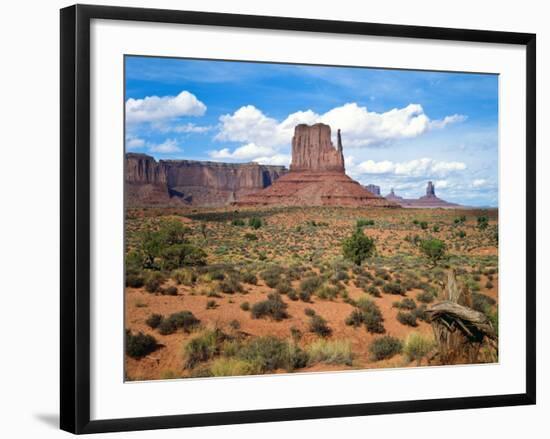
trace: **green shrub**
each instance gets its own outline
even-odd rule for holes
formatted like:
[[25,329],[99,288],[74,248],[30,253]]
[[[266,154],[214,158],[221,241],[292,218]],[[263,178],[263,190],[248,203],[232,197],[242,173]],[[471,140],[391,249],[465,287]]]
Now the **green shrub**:
[[256,229],[260,229],[258,228],[262,227],[262,221],[260,218],[256,217],[253,217],[249,219],[248,225],[253,228]]
[[180,311],[182,312],[173,313],[168,317],[163,319],[158,326],[159,332],[163,335],[168,335],[174,333],[178,329],[182,329],[186,332],[190,332],[199,326],[200,320],[195,317],[192,312],[188,311]]
[[257,373],[255,365],[251,363],[246,361],[233,358],[226,358],[222,357],[214,360],[210,366],[210,371],[213,377],[234,376],[238,376],[251,375]]
[[150,328],[155,329],[158,327],[163,319],[163,316],[159,314],[151,314],[147,319],[145,322]]
[[363,313],[358,309],[356,309],[352,311],[352,313],[345,319],[345,324],[349,326],[357,327],[361,326],[364,322],[364,320]]
[[369,351],[372,360],[377,361],[390,358],[397,354],[399,354],[402,352],[403,346],[402,342],[398,339],[394,337],[390,336],[383,336],[374,340],[369,347]]
[[358,228],[368,226],[372,226],[375,224],[374,220],[370,219],[358,219],[356,223],[356,227]]
[[288,298],[293,301],[297,301],[299,298],[297,293],[293,290],[292,290],[288,292],[287,295]]
[[372,285],[366,289],[366,292],[374,297],[381,297],[381,295],[380,291],[376,286]]
[[243,288],[240,282],[235,276],[230,276],[219,282],[218,287],[220,292],[227,294],[232,294],[243,291]]
[[282,279],[277,283],[276,288],[276,292],[280,294],[286,294],[293,289],[290,283],[287,279]]
[[403,288],[399,283],[395,282],[389,282],[385,284],[384,283],[383,290],[384,292],[390,294],[399,295],[403,295],[406,293],[405,292]]
[[482,215],[477,218],[477,227],[481,230],[485,230],[489,225],[489,219],[486,215]]
[[161,321],[157,327],[158,330],[161,335],[169,335],[174,333],[177,329],[177,328],[174,323],[174,322],[168,319],[165,318],[161,320]]
[[160,291],[162,295],[175,296],[177,295],[178,291],[177,287],[173,286],[169,286],[169,287],[160,290]]
[[473,292],[472,295],[473,309],[483,313],[488,314],[492,306],[496,304],[495,300],[489,296],[479,293]]
[[454,221],[455,224],[462,224],[466,222],[466,216],[462,215],[462,216],[455,218]]
[[434,266],[445,256],[446,248],[445,244],[442,240],[432,238],[421,241],[420,246],[421,251],[429,260]]
[[144,334],[141,331],[137,334],[132,334],[130,330],[126,330],[125,345],[125,350],[127,355],[133,358],[139,359],[145,356],[154,351],[157,347],[157,341],[153,336]]
[[258,236],[256,234],[252,233],[245,233],[244,238],[248,241],[256,241],[258,240]]
[[131,273],[127,273],[126,276],[126,286],[134,288],[140,288],[144,286],[145,280],[142,274]]
[[485,285],[485,288],[490,289],[492,289],[494,286],[492,282],[488,280]]
[[217,302],[214,300],[208,300],[206,304],[206,309],[215,309],[217,306]]
[[322,279],[319,277],[315,275],[316,276],[311,276],[307,277],[300,282],[300,286],[299,287],[300,293],[305,293],[309,295],[310,296],[320,287],[322,283]]
[[234,226],[244,226],[245,224],[244,220],[237,218],[238,219],[233,219],[231,223]]
[[158,292],[161,286],[166,280],[163,274],[159,272],[150,272],[146,275],[145,282],[145,288],[149,293],[153,293]]
[[196,273],[192,269],[186,268],[178,269],[171,272],[171,278],[179,285],[181,284],[189,286],[194,284],[197,279]]
[[185,243],[183,244],[174,244],[161,250],[162,268],[165,270],[172,270],[187,266],[198,266],[206,264],[206,253],[201,248]]
[[281,276],[283,272],[282,268],[276,265],[272,265],[261,272],[261,276],[267,286],[274,289],[281,280]]
[[253,273],[250,272],[246,272],[242,274],[242,281],[247,284],[253,285],[257,285],[258,280],[257,276]]
[[433,338],[428,337],[416,332],[412,332],[414,333],[409,334],[405,341],[403,352],[406,357],[409,361],[417,361],[417,364],[420,365],[422,359],[434,348],[435,344]]
[[184,367],[189,368],[195,367],[198,363],[207,361],[211,359],[219,353],[221,344],[225,338],[225,334],[219,330],[215,329],[216,330],[207,330],[187,342],[184,348]]
[[316,293],[317,297],[318,297],[323,300],[331,300],[335,299],[338,295],[339,290],[338,287],[334,286],[327,285],[323,285]]
[[392,306],[395,308],[401,309],[412,310],[416,309],[416,304],[414,300],[409,298],[404,298],[402,301],[398,302],[394,302]]
[[358,266],[362,264],[363,261],[372,256],[375,250],[375,245],[374,240],[365,235],[361,229],[357,227],[350,237],[346,238],[342,243],[343,254],[344,258],[351,261]]
[[269,317],[276,321],[280,321],[289,317],[286,308],[289,306],[285,303],[284,303],[280,295],[276,293],[268,294],[268,299],[254,304],[251,309],[251,313],[252,317],[256,319],[264,317]]
[[300,291],[298,295],[300,300],[307,303],[311,302],[311,293],[310,293],[307,291]]
[[411,312],[407,312],[399,311],[396,317],[399,322],[404,325],[414,327],[418,326],[418,324],[416,320],[416,315]]
[[375,302],[367,298],[362,298],[358,300],[357,305],[358,309],[362,312],[362,319],[365,326],[368,332],[373,333],[384,333],[385,329],[383,323],[384,319],[380,309]]
[[426,303],[431,303],[434,301],[435,297],[434,297],[433,293],[432,293],[428,291],[421,291],[423,292],[418,293],[416,297],[416,298],[419,302]]
[[428,223],[424,221],[422,221],[421,223],[420,221],[420,226],[422,230],[426,230],[428,227]]
[[285,369],[289,371],[303,367],[307,364],[307,354],[293,343],[289,343],[272,336],[266,336],[262,337],[257,337],[252,339],[241,348],[237,354],[239,359],[249,362],[260,373],[270,372],[279,369]]
[[244,302],[240,304],[240,309],[244,311],[246,311],[250,310],[250,306],[249,302]]
[[311,317],[315,315],[315,311],[311,308],[305,308],[304,312],[306,316],[307,316]]
[[309,324],[309,330],[314,333],[322,337],[329,337],[332,332],[331,328],[327,324],[326,320],[320,316],[316,314],[310,317]]
[[309,358],[309,364],[320,363],[346,365],[351,366],[353,358],[351,344],[349,341],[337,340],[331,341],[320,339],[307,346],[306,351]]

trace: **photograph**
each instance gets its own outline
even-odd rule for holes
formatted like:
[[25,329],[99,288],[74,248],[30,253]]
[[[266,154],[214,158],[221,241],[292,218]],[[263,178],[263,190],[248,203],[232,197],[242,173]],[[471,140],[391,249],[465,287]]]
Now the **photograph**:
[[125,382],[306,373],[340,373],[359,370],[446,367],[499,364],[499,75],[494,73],[392,69],[381,66],[345,66],[128,55],[124,55],[124,137],[116,148],[124,149],[124,288],[111,294],[124,294],[124,378]]

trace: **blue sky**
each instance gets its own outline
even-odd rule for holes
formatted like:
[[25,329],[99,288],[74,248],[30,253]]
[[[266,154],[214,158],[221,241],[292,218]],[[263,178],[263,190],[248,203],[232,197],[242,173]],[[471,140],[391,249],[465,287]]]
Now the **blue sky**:
[[435,181],[437,195],[446,200],[474,206],[498,206],[498,75],[377,69],[372,68],[334,67],[127,56],[126,63],[126,151],[147,153],[158,159],[187,159],[289,165],[293,127],[299,123],[328,123],[334,132],[341,128],[347,174],[364,184],[372,183],[380,185],[384,195],[393,187],[399,196],[416,197],[423,194],[428,180]]

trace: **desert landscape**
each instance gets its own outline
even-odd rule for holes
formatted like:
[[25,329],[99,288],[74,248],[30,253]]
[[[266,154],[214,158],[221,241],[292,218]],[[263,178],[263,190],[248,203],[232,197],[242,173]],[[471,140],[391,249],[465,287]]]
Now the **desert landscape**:
[[318,123],[295,125],[292,140],[292,154],[290,168],[254,163],[228,163],[186,160],[159,160],[142,153],[126,153],[125,344],[125,379],[129,381],[329,371],[498,362],[498,209],[467,207],[438,198],[433,181],[425,180],[426,194],[416,199],[403,199],[393,192],[384,198],[375,184],[363,185],[347,175],[341,133],[336,127]]

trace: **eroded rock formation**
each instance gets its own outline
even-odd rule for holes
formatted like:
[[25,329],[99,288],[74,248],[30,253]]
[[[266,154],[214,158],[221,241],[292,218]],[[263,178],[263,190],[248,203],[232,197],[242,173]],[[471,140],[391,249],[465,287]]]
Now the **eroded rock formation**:
[[126,158],[126,195],[128,204],[144,206],[150,205],[183,204],[202,206],[220,206],[237,201],[239,198],[267,187],[275,180],[288,171],[282,166],[270,166],[253,163],[236,164],[212,162],[185,160],[161,160],[157,162],[154,158],[143,154],[127,153]]
[[398,206],[369,191],[345,174],[343,151],[340,130],[337,134],[337,148],[331,142],[331,130],[329,126],[324,124],[317,124],[310,126],[301,124],[295,127],[295,132],[292,142],[292,161],[289,173],[276,180],[274,184],[263,190],[242,198],[237,204],[242,205],[333,206],[373,206],[396,207]]
[[390,193],[385,198],[397,203],[403,207],[410,208],[453,208],[464,207],[457,204],[448,202],[439,198],[435,194],[435,185],[430,181],[429,181],[426,188],[426,195],[422,196],[417,199],[406,199],[396,195],[392,187]]
[[332,144],[330,126],[321,123],[310,126],[303,124],[297,125],[292,140],[292,162],[290,166],[290,171],[312,171],[345,172],[344,162],[340,129],[337,133],[337,148]]
[[381,195],[381,190],[380,186],[373,184],[369,184],[363,187],[375,195]]

